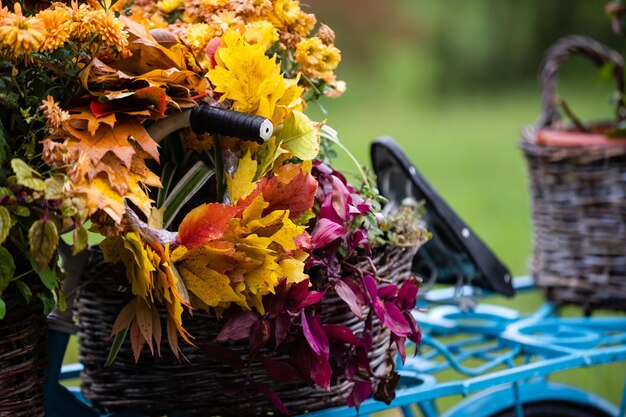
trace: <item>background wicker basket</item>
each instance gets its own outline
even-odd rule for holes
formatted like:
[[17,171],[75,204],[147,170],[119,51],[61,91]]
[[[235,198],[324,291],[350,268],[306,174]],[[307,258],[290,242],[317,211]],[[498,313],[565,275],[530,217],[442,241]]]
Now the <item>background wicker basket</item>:
[[[80,292],[75,307],[79,322],[80,358],[85,367],[82,376],[82,393],[97,406],[112,410],[132,409],[154,415],[175,411],[197,416],[239,416],[277,412],[266,396],[257,392],[248,392],[247,402],[239,395],[232,397],[225,395],[222,382],[226,376],[232,385],[252,380],[268,385],[281,399],[288,409],[301,412],[344,404],[352,388],[352,383],[340,380],[334,381],[329,392],[296,383],[278,383],[270,378],[259,362],[240,371],[235,371],[226,365],[214,361],[197,349],[181,341],[180,345],[189,363],[178,363],[166,343],[162,345],[161,357],[143,354],[135,365],[130,344],[126,341],[112,366],[103,368],[111,346],[110,333],[116,315],[127,301],[116,291],[113,275],[125,280],[124,272],[107,265],[90,267],[89,281]],[[374,261],[378,276],[397,282],[409,278],[411,261],[418,247],[389,247],[375,255]],[[343,301],[336,296],[323,298],[322,323],[342,323],[356,332],[364,326],[363,322],[355,318]],[[381,375],[389,372],[393,368],[389,362],[389,331],[375,322],[374,348],[370,356],[371,368]],[[194,343],[201,344],[214,338],[223,324],[206,314],[199,313],[185,321],[185,327],[194,337]],[[248,341],[228,345],[230,349],[242,353],[248,350]],[[264,352],[268,356],[281,360],[272,353]],[[369,270],[369,264],[357,265]]]
[[2,296],[6,303],[7,313],[4,319],[0,321],[0,416],[5,417],[44,417],[44,400],[45,368],[48,362],[47,351],[47,322],[45,317],[42,313],[42,304],[34,299],[30,304],[26,305],[21,294],[17,292],[16,286],[12,285],[4,291]]
[[520,145],[526,157],[532,194],[533,242],[533,255],[531,270],[537,285],[543,288],[547,297],[559,303],[571,303],[581,306],[589,315],[595,308],[626,309],[626,140],[605,137],[606,126],[593,126],[590,132],[581,133],[579,122],[576,129],[566,129],[557,126],[559,117],[556,95],[557,74],[560,63],[574,54],[583,54],[600,65],[611,63],[620,93],[618,101],[618,118],[621,122],[625,118],[623,61],[619,54],[588,38],[573,36],[561,40],[547,51],[541,74],[543,117],[537,128],[529,128],[524,132]]

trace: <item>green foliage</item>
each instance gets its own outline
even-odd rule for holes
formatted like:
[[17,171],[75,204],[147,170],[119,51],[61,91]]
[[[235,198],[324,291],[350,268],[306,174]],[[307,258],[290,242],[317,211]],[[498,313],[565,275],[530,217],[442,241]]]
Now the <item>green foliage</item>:
[[3,290],[8,286],[14,277],[15,271],[15,265],[13,257],[9,251],[4,247],[0,245],[0,296]]

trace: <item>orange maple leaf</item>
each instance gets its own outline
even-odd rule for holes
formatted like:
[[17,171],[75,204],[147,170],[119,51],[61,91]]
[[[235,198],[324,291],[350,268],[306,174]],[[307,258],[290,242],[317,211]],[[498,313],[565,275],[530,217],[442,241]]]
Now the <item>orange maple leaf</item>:
[[179,228],[178,239],[181,244],[190,249],[217,239],[221,238],[225,232],[231,219],[242,211],[240,208],[235,206],[229,206],[217,203],[208,203],[195,208],[187,214],[181,223]]
[[88,155],[92,160],[95,165],[109,152],[112,152],[123,162],[126,167],[130,168],[133,156],[136,152],[134,144],[135,143],[157,161],[159,160],[158,145],[148,134],[145,129],[136,117],[124,115],[117,115],[117,121],[112,128],[107,124],[100,124],[93,135],[89,133],[88,124],[85,120],[75,119],[65,123],[63,127],[73,136],[78,140],[75,145],[80,151]]

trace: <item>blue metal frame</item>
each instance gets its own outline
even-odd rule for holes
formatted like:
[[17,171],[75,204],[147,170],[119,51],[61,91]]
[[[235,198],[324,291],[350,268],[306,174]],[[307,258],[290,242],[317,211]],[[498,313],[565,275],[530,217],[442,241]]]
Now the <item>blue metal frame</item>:
[[[402,378],[394,401],[389,405],[370,399],[362,404],[359,412],[352,408],[340,407],[308,413],[307,417],[330,417],[367,416],[372,413],[399,407],[406,416],[440,417],[435,402],[438,398],[455,395],[470,396],[448,411],[442,417],[488,417],[507,409],[516,409],[519,417],[523,417],[522,404],[541,401],[564,401],[592,407],[612,417],[626,417],[626,388],[619,408],[600,397],[573,387],[549,382],[547,377],[554,373],[574,368],[626,361],[626,318],[558,318],[554,305],[548,303],[529,315],[523,315],[510,308],[481,304],[471,311],[463,311],[458,307],[446,305],[415,313],[424,333],[417,357],[408,358],[399,368]],[[77,390],[71,393],[56,381],[77,378],[80,373],[81,365],[60,366],[67,342],[67,335],[51,331],[49,383],[46,387],[47,417],[93,417],[104,416],[88,406]],[[444,303],[455,298],[460,293],[447,289],[430,292],[420,306]],[[460,379],[447,382],[437,382],[435,374],[450,369],[462,375]],[[525,277],[515,280],[517,290],[532,288],[531,279]],[[113,413],[110,417],[141,416],[133,413]],[[463,295],[472,295],[470,288],[462,288]]]

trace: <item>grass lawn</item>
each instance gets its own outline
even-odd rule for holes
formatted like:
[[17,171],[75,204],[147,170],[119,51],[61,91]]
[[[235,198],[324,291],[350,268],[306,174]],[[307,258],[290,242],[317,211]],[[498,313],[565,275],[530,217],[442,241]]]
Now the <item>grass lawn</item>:
[[[408,68],[396,77],[388,77],[389,84],[379,85],[380,78],[372,80],[365,76],[354,77],[345,96],[335,102],[325,101],[324,105],[328,111],[328,123],[339,131],[341,140],[362,161],[368,161],[369,143],[378,135],[388,135],[395,138],[420,170],[456,210],[511,269],[514,274],[524,274],[530,251],[530,226],[524,161],[516,145],[521,127],[535,121],[539,114],[539,99],[534,85],[522,86],[492,95],[466,95],[425,98],[418,98],[414,92],[403,90],[402,86],[409,84],[401,77],[407,77]],[[554,379],[581,387],[604,396],[614,403],[620,402],[626,370],[626,363],[621,363],[594,368],[590,370],[584,369],[558,374]],[[611,115],[605,99],[609,87],[592,85],[591,91],[567,90],[565,95],[573,108],[579,110],[586,119]],[[529,312],[541,304],[543,297],[536,291],[511,299],[497,299],[499,303]],[[72,344],[67,356],[67,362],[77,361],[76,345]],[[341,156],[337,162],[340,167],[352,169],[347,158]],[[311,116],[319,120],[326,117],[312,106],[310,111]],[[442,402],[442,409],[446,408],[460,399],[454,398]],[[568,309],[566,314],[579,314],[575,309]]]

